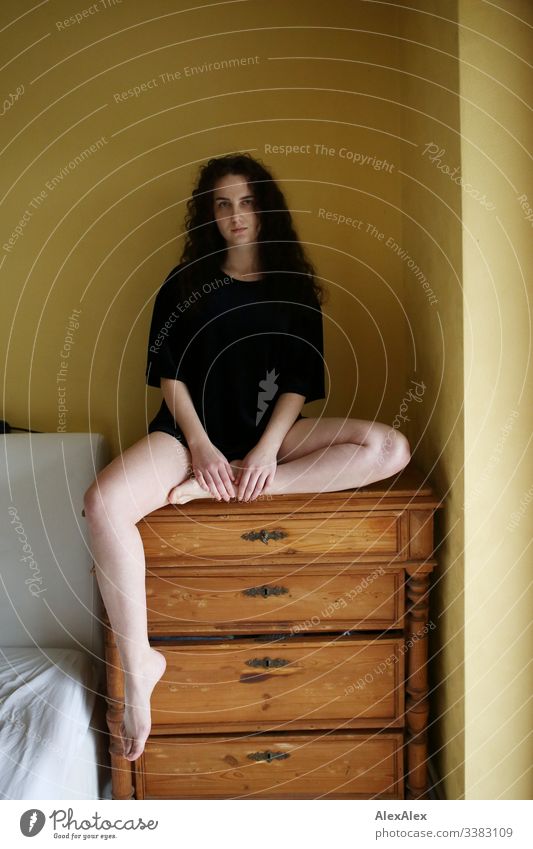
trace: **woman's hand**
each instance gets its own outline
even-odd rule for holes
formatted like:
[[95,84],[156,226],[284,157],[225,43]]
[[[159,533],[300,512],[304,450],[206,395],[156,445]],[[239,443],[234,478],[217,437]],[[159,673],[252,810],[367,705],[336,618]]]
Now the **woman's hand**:
[[196,479],[201,487],[212,494],[218,500],[229,501],[231,497],[235,497],[235,492],[232,481],[234,481],[235,476],[230,464],[222,452],[208,440],[195,445],[190,446],[192,470]]
[[238,500],[254,500],[260,495],[264,488],[272,483],[277,469],[277,453],[272,449],[264,448],[257,445],[244,457],[235,482],[238,487]]

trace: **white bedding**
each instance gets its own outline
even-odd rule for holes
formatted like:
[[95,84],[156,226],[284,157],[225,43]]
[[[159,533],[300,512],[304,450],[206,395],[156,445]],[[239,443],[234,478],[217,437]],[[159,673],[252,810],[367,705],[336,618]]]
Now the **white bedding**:
[[98,789],[99,731],[90,728],[98,682],[97,668],[86,653],[72,649],[6,648],[0,650],[0,799],[56,799],[99,798]]

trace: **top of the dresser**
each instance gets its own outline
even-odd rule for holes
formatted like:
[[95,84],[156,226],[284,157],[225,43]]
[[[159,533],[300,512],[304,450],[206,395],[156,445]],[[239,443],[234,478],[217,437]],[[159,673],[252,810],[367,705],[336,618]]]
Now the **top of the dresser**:
[[226,514],[236,511],[244,513],[276,513],[280,511],[294,510],[304,512],[317,512],[366,510],[371,508],[383,510],[412,509],[435,509],[443,506],[443,502],[437,498],[426,476],[415,465],[409,464],[402,472],[383,480],[362,487],[332,492],[306,493],[266,496],[249,502],[227,501],[218,501],[210,497],[203,499],[195,499],[183,505],[168,504],[152,512],[147,516],[164,518],[179,512],[190,516],[215,514],[219,515],[222,508]]

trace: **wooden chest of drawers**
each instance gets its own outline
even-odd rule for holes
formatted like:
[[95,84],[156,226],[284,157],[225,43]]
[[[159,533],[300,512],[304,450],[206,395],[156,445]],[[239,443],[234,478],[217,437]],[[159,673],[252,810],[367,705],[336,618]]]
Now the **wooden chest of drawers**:
[[106,622],[107,698],[114,799],[225,798],[369,798],[390,799],[427,797],[427,726],[428,718],[427,653],[429,577],[433,569],[433,515],[440,504],[413,465],[396,477],[355,490],[264,498],[248,503],[196,500],[182,507],[169,505],[146,516],[138,525],[145,549],[148,626],[151,643],[166,655],[167,669],[152,693],[152,728],[143,755],[133,764],[121,757],[116,735],[123,715],[123,684],[119,657],[112,631]]

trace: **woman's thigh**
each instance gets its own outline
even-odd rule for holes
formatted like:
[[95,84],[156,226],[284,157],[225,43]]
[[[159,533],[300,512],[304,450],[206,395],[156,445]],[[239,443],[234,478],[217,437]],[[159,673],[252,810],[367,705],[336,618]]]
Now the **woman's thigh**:
[[378,451],[391,428],[383,423],[351,418],[335,417],[322,417],[318,418],[306,417],[295,422],[288,431],[280,447],[278,455],[278,463],[289,462],[320,449],[339,443],[355,443],[374,447]]
[[136,523],[147,514],[168,503],[167,496],[171,489],[189,477],[191,457],[189,449],[168,433],[155,431],[135,443],[114,459],[99,473],[85,495],[85,515],[101,516],[103,510],[110,517],[118,512],[120,516]]

